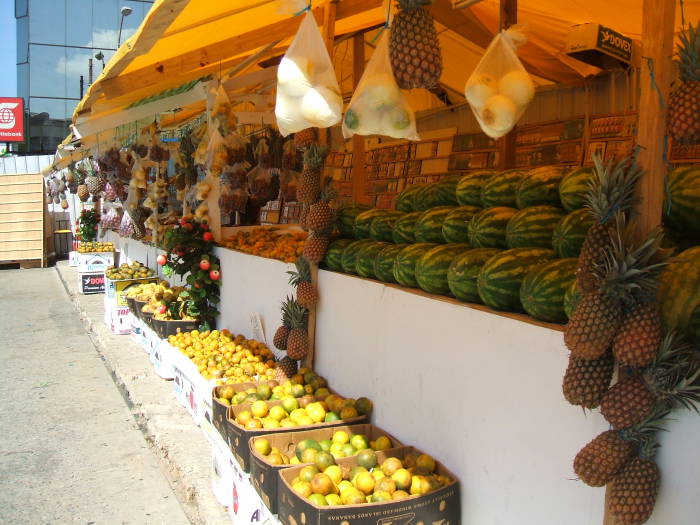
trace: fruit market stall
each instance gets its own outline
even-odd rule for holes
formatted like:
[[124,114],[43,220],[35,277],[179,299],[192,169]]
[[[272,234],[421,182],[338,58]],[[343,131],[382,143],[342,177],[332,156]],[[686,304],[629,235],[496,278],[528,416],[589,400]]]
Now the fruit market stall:
[[[349,504],[366,498],[393,513],[376,483],[386,476],[384,461],[419,470],[414,495],[449,512],[461,503],[460,519],[468,523],[691,523],[698,517],[696,462],[690,455],[700,420],[691,410],[698,400],[696,351],[690,344],[700,316],[696,261],[698,169],[692,165],[695,121],[687,112],[700,39],[694,26],[673,19],[697,15],[697,5],[688,1],[676,15],[670,2],[590,7],[590,14],[552,4],[549,17],[529,3],[483,1],[466,8],[440,1],[400,1],[393,15],[379,1],[343,0],[276,12],[268,1],[226,11],[195,1],[155,5],[141,29],[116,56],[82,101],[73,123],[86,144],[95,144],[81,194],[111,201],[102,230],[127,265],[139,261],[170,281],[138,292],[146,304],[137,312],[168,316],[179,306],[177,322],[198,321],[204,332],[215,325],[269,345],[280,363],[276,369],[294,378],[298,361],[311,366],[345,397],[373,399],[372,424],[439,461],[416,468],[414,453],[378,451],[371,480],[357,471],[347,479],[323,464],[309,481],[303,466],[281,470],[277,487],[278,519],[293,525],[301,515],[322,521],[350,516],[336,501],[333,487],[346,483]],[[319,398],[282,414],[271,397],[223,410],[236,396],[218,396],[227,341],[203,362],[174,348],[181,338],[203,344],[196,333],[185,329],[177,339],[149,336],[151,360],[170,355],[176,391],[201,425],[255,486],[248,459],[261,432],[285,420],[292,427],[347,408]],[[588,43],[584,53],[575,39],[592,32],[614,38],[615,49]],[[683,86],[669,95],[675,34]],[[350,471],[374,459],[329,454]],[[556,51],[539,30],[554,20]],[[527,45],[516,19],[533,25]],[[593,18],[601,23],[569,31],[568,27]],[[206,100],[193,100],[192,86],[206,94]],[[109,178],[111,191],[91,179]],[[622,13],[639,11],[640,17],[629,21]],[[666,100],[672,100],[666,130]],[[665,237],[655,230],[663,218]]]

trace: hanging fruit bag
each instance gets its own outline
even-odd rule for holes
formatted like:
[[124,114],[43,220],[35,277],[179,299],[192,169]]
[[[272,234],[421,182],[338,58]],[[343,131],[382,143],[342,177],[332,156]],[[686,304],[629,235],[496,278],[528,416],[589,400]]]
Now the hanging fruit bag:
[[307,13],[292,43],[279,64],[277,74],[277,94],[275,112],[279,131],[284,136],[312,127],[326,128],[337,124],[341,119],[343,103],[335,73],[324,42],[314,17],[311,13]]
[[526,38],[521,28],[515,26],[505,31],[501,31],[492,41],[476,68],[467,81],[465,88],[465,95],[482,130],[490,137],[497,138],[504,136],[513,128],[534,96],[534,84],[517,55],[517,48],[525,42]]
[[344,118],[342,127],[344,138],[349,138],[355,134],[364,135],[383,135],[399,139],[420,140],[416,130],[415,115],[398,86],[394,76],[391,72],[389,53],[389,33],[385,32],[376,48],[354,93]]

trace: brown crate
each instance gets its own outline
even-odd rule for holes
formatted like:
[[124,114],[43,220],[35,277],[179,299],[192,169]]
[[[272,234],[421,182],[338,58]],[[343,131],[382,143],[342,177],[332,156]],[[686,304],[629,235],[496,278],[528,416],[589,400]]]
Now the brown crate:
[[227,435],[227,424],[226,422],[228,413],[229,405],[225,405],[217,399],[219,390],[230,385],[236,393],[247,390],[249,388],[254,388],[258,386],[258,383],[248,382],[238,384],[217,386],[212,389],[212,421],[213,425],[218,431],[226,443],[228,442]]
[[[315,429],[320,429],[344,425],[364,423],[367,421],[367,416],[361,415],[354,418],[332,422],[313,425],[289,428],[271,429],[246,430],[235,422],[235,418],[239,412],[247,408],[246,404],[229,407],[226,422],[227,426],[226,435],[227,442],[231,451],[246,474],[250,471],[250,450],[248,441],[252,438],[267,434],[274,434],[304,431]],[[269,407],[281,404],[281,401],[268,402]]]
[[[461,524],[461,504],[459,482],[455,476],[437,461],[437,472],[454,480],[448,485],[423,496],[413,496],[406,499],[388,502],[354,505],[319,507],[296,494],[291,487],[291,482],[298,474],[302,466],[296,466],[279,471],[278,492],[278,518],[285,525],[336,525],[343,522],[355,525],[405,525],[419,523]],[[419,451],[410,447],[400,449],[378,452],[377,456],[380,463],[388,457],[398,457],[402,459],[413,450]],[[338,464],[342,467],[352,468],[357,465],[356,457],[339,459]]]
[[253,447],[254,440],[260,438],[268,439],[272,447],[277,447],[280,451],[288,456],[294,454],[297,444],[306,439],[313,439],[317,441],[331,438],[334,432],[344,429],[349,435],[358,434],[365,434],[371,441],[384,434],[392,440],[392,450],[405,447],[400,441],[382,429],[370,424],[361,424],[357,425],[346,425],[329,428],[317,429],[300,432],[261,435],[249,440],[250,456],[250,465],[251,483],[260,496],[263,502],[274,515],[278,512],[278,481],[279,477],[277,471],[291,467],[287,465],[273,465],[267,462]]

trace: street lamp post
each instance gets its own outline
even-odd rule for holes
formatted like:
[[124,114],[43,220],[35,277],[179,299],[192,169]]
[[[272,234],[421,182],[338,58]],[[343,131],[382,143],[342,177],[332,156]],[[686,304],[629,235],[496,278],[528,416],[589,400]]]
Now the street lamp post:
[[118,47],[120,46],[122,29],[124,18],[130,15],[133,11],[132,7],[125,6],[120,9],[121,14],[119,30],[118,39]]

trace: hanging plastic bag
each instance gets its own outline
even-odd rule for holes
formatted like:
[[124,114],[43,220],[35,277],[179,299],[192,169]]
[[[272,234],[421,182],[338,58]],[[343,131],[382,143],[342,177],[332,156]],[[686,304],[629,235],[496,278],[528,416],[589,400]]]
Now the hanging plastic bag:
[[277,75],[277,94],[275,112],[279,131],[284,136],[312,127],[326,128],[337,124],[341,119],[343,102],[334,70],[324,42],[313,15],[307,12],[292,43],[279,64]]
[[514,26],[506,31],[502,31],[494,38],[474,71],[467,81],[465,88],[465,96],[483,131],[492,138],[502,137],[512,129],[520,118],[534,96],[534,84],[517,55],[517,47],[527,41],[521,27]]
[[398,86],[391,68],[389,54],[389,32],[385,31],[380,40],[354,93],[344,118],[342,127],[344,138],[351,138],[354,134],[365,135],[383,135],[399,139],[420,140],[416,130],[415,115]]
[[279,14],[288,15],[293,15],[298,13],[302,11],[306,8],[308,4],[308,0],[276,0],[276,9]]
[[218,129],[219,128],[214,128],[209,138],[206,157],[206,161],[207,171],[215,177],[218,177],[228,162],[228,152],[223,138]]

